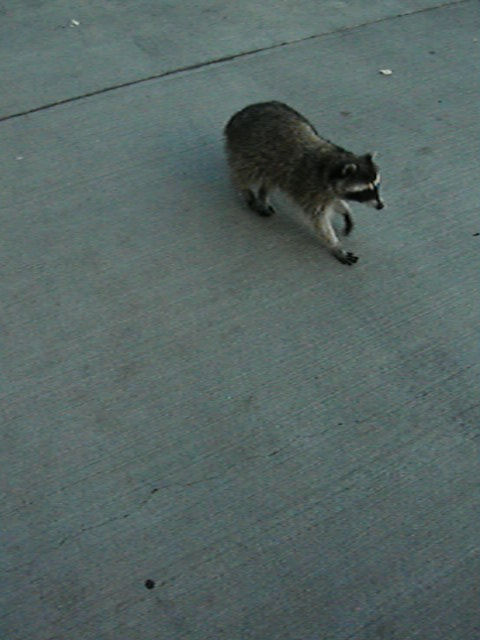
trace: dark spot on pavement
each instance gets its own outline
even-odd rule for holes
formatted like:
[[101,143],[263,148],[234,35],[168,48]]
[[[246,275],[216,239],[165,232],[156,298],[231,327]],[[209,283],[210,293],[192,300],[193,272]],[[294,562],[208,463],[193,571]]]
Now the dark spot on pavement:
[[149,579],[147,579],[144,584],[147,589],[152,589],[155,587],[155,583],[153,580]]

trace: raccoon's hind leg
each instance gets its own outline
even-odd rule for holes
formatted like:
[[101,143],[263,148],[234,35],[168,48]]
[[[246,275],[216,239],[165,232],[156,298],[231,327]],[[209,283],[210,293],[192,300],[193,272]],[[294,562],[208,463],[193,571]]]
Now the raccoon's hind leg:
[[337,200],[334,205],[335,212],[343,216],[344,220],[344,225],[343,233],[346,237],[350,234],[354,226],[353,218],[352,218],[350,209],[346,202],[341,200]]
[[256,201],[256,197],[254,193],[251,189],[247,188],[243,188],[245,189],[241,189],[240,193],[242,198],[250,209],[255,210]]
[[268,190],[265,184],[262,183],[258,191],[257,196],[251,188],[245,188],[241,189],[241,194],[247,205],[251,209],[258,214],[265,217],[271,216],[275,213],[275,209],[270,205],[267,198],[268,194]]
[[[231,178],[234,185],[249,208],[261,216],[271,216],[275,211],[268,201],[268,193],[270,186],[264,178],[257,172],[244,167],[241,162],[237,162],[231,159],[230,162]],[[257,192],[254,189],[254,185],[259,185]]]
[[266,184],[262,183],[259,189],[257,197],[256,207],[256,211],[259,215],[266,216],[270,216],[274,214],[275,210],[273,206],[269,203],[268,198],[268,188]]

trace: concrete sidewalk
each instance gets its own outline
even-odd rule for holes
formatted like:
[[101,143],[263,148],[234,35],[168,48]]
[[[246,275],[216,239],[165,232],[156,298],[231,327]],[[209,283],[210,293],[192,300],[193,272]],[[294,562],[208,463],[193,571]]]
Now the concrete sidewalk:
[[[2,520],[4,532],[0,637],[10,640],[475,640],[480,636],[478,533],[478,247],[478,6],[476,2],[301,2],[225,3],[117,2],[19,3],[0,12],[0,59],[3,65],[0,113],[2,364]],[[264,98],[284,100],[311,119],[323,135],[359,153],[378,149],[386,211],[354,207],[357,228],[344,245],[361,257],[351,269],[332,259],[280,196],[278,216],[262,220],[246,211],[229,185],[220,132],[233,111]]]

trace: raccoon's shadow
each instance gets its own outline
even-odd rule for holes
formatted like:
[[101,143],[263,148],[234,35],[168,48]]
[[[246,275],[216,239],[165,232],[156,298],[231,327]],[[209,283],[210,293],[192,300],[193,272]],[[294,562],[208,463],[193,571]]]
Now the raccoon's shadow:
[[[208,210],[208,220],[201,214],[195,224],[208,227],[213,223],[217,228],[217,232],[224,230],[226,242],[231,244],[235,236],[232,237],[232,226],[237,231],[241,228],[243,233],[256,245],[260,245],[263,238],[271,244],[273,240],[290,252],[308,254],[316,258],[319,254],[328,257],[328,253],[316,235],[310,222],[294,202],[279,190],[272,191],[271,202],[277,212],[269,217],[261,216],[250,208],[232,184],[228,166],[222,146],[218,144],[218,140],[205,140],[195,148],[195,152],[187,154],[186,161],[182,173],[188,176],[188,183],[194,193],[199,205],[199,211]],[[340,236],[343,229],[340,218],[334,222]]]
[[[265,229],[265,233],[276,238],[280,244],[287,246],[296,253],[301,253],[310,257],[317,257],[319,252],[328,256],[327,250],[314,231],[313,224],[302,211],[300,207],[287,196],[278,190],[272,192],[270,201],[275,211],[273,215],[263,216],[252,210],[234,190],[230,185],[230,192],[237,210],[241,209],[249,219],[248,223]],[[344,226],[339,216],[333,223],[339,237],[343,237]]]

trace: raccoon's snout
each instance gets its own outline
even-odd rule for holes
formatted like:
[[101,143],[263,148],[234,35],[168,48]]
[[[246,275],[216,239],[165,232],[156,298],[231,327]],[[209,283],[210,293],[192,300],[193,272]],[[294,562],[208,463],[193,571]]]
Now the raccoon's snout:
[[378,186],[374,184],[371,184],[365,189],[358,191],[351,192],[347,194],[347,199],[353,200],[364,203],[371,207],[375,208],[379,210],[383,209],[385,205],[384,204],[380,197]]

